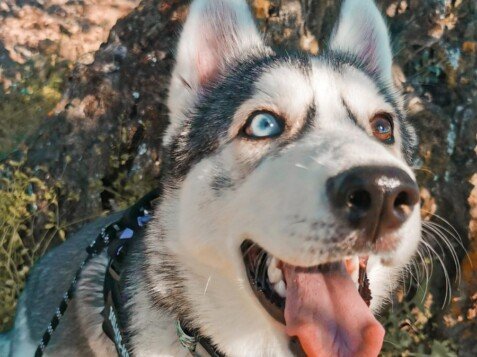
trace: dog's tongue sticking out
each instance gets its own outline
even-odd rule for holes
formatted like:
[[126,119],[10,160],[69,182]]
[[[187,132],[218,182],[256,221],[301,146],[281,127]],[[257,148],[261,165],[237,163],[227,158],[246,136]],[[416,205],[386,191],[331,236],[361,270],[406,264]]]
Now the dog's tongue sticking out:
[[323,268],[308,269],[295,267],[285,264],[283,270],[287,286],[285,311],[286,331],[289,336],[297,336],[304,351],[308,357],[328,356],[339,357],[349,356],[366,357],[377,356],[382,346],[384,335],[384,329],[377,321],[360,295],[353,281],[346,271],[344,264],[329,264]]

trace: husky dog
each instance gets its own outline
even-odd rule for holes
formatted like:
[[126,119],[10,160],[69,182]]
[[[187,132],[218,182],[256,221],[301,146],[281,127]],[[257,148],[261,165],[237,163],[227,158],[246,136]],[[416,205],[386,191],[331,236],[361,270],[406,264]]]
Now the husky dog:
[[[292,356],[296,344],[307,356],[378,356],[385,332],[374,316],[388,298],[400,275],[415,253],[421,236],[418,188],[409,162],[416,144],[414,131],[406,121],[401,97],[392,84],[392,56],[386,25],[373,0],[345,0],[326,52],[315,57],[302,53],[281,52],[266,45],[258,32],[245,0],[194,0],[177,48],[177,61],[171,80],[169,97],[170,125],[165,135],[161,196],[145,234],[133,243],[126,262],[124,294],[128,297],[121,308],[125,313],[129,352],[136,356],[185,356],[190,353],[179,342],[175,326],[178,319],[210,340],[218,351],[227,356]],[[32,355],[57,304],[83,258],[83,250],[103,225],[118,218],[114,216],[91,224],[48,254],[34,268],[20,301],[11,341],[11,357]],[[96,256],[83,271],[74,298],[44,354],[51,356],[116,356],[115,346],[102,331],[103,287],[107,256]],[[371,298],[370,307],[358,290],[358,276],[366,262]]]

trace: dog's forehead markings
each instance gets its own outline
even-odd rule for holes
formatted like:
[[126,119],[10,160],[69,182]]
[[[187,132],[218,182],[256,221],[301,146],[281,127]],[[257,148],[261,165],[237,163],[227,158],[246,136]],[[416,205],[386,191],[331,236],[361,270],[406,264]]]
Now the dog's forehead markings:
[[[354,122],[361,130],[369,131],[369,117],[379,111],[392,113],[394,118],[396,143],[391,150],[399,156],[405,158],[408,164],[412,164],[417,145],[416,135],[413,128],[407,122],[402,104],[403,98],[393,86],[386,85],[374,74],[369,72],[354,58],[344,54],[333,51],[312,59],[313,74],[312,79],[313,85],[319,88],[321,83],[321,92],[328,101],[320,100],[320,95],[315,95],[317,106],[329,116],[340,116],[346,112],[345,118]],[[338,103],[338,93],[341,93],[341,103]],[[327,110],[323,109],[323,101]],[[341,90],[336,89],[341,84]],[[323,116],[320,111],[317,116]]]
[[309,71],[303,71],[303,69],[292,66],[285,62],[271,68],[264,72],[256,84],[256,95],[252,98],[259,102],[265,103],[269,100],[288,116],[289,120],[293,120],[305,116],[308,107],[311,103],[313,96],[313,91],[309,81]]
[[316,93],[317,106],[321,115],[325,120],[333,118],[346,117],[344,118],[358,121],[368,118],[378,111],[384,111],[395,112],[394,108],[380,92],[378,85],[367,74],[351,64],[343,63],[338,66],[325,59],[317,58],[313,63],[313,70],[312,83]]
[[256,80],[251,97],[241,104],[237,109],[234,115],[234,119],[229,131],[229,138],[235,137],[249,116],[254,112],[258,110],[266,110],[275,114],[283,118],[287,127],[287,136],[292,137],[296,135],[305,124],[310,108],[313,104],[313,92],[309,76],[311,72],[311,67],[305,67],[305,63],[302,61],[295,63],[285,59],[272,65],[264,70]]
[[302,75],[308,71],[310,65],[307,57],[299,54],[273,55],[269,53],[250,57],[227,70],[228,75],[211,84],[202,90],[196,102],[197,104],[187,112],[187,120],[182,124],[181,135],[177,135],[172,139],[168,149],[172,159],[173,166],[171,170],[176,179],[183,178],[193,165],[217,150],[227,138],[232,121],[237,110],[240,106],[259,92],[257,88],[257,81],[265,72],[285,66],[289,68],[288,73],[295,71],[295,76]]
[[200,92],[196,107],[190,108],[180,134],[171,143],[170,149],[174,164],[173,171],[177,179],[184,177],[193,165],[218,150],[229,141],[234,139],[248,117],[254,110],[267,109],[284,117],[292,127],[290,134],[282,146],[289,144],[297,139],[310,128],[317,127],[322,129],[330,125],[336,129],[341,125],[357,124],[357,129],[369,132],[369,118],[378,111],[385,111],[396,114],[396,144],[394,150],[398,155],[405,150],[408,158],[413,141],[413,134],[404,123],[404,116],[398,104],[400,100],[392,90],[380,84],[379,80],[360,66],[355,60],[344,55],[331,52],[318,57],[313,57],[302,54],[258,54],[238,63],[227,71],[228,75],[211,84]]

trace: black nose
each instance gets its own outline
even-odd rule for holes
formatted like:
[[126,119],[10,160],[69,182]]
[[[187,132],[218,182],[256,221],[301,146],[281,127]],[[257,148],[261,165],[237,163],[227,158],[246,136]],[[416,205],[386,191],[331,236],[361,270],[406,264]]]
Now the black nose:
[[378,236],[398,228],[405,222],[412,212],[413,207],[419,202],[419,193],[417,183],[404,171],[396,167],[363,166],[352,168],[327,180],[327,193],[331,205],[338,215],[347,220],[352,227],[364,229],[368,239],[374,239]]

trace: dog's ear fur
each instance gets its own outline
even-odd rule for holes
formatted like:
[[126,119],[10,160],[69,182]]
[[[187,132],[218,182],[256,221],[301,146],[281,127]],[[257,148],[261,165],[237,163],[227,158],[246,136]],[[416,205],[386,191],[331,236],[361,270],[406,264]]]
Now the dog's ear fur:
[[256,27],[246,1],[242,0],[196,0],[191,3],[188,16],[179,41],[176,57],[176,65],[172,76],[168,101],[171,121],[180,120],[183,111],[188,108],[202,87],[219,76],[223,66],[232,59],[247,53],[252,48],[259,48],[264,45]]
[[330,47],[332,50],[349,53],[356,57],[371,73],[387,83],[392,83],[392,54],[388,31],[384,19],[375,4],[373,0],[345,0],[341,8],[340,17],[331,37],[330,42]]

